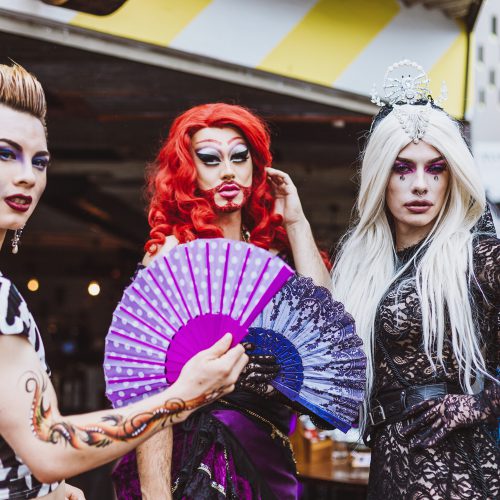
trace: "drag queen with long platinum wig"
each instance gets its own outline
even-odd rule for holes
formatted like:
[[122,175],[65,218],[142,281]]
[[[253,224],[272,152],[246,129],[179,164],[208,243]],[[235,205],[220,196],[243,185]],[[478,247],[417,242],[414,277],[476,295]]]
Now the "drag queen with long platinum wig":
[[369,497],[376,499],[459,499],[498,498],[500,493],[499,450],[494,437],[500,411],[500,385],[494,374],[499,363],[500,247],[486,205],[485,195],[474,160],[462,135],[460,126],[430,96],[427,74],[416,63],[401,61],[388,69],[384,83],[385,97],[381,98],[374,92],[372,100],[382,108],[374,119],[362,161],[356,223],[342,241],[333,270],[334,296],[344,304],[354,317],[368,357],[367,388],[364,416],[365,438],[372,448]]

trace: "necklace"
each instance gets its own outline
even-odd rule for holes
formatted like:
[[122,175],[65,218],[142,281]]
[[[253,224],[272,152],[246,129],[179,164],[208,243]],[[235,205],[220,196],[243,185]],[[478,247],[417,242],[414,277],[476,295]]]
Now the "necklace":
[[256,413],[248,409],[227,401],[223,399],[219,399],[218,402],[226,406],[231,407],[238,410],[243,412],[252,417],[268,425],[271,431],[270,435],[272,439],[279,439],[282,443],[282,444],[288,448],[292,455],[292,459],[296,464],[296,461],[291,444],[289,437],[278,429],[275,425],[268,420]]
[[250,232],[246,227],[242,225],[241,228],[241,236],[243,241],[247,243],[251,242],[250,241]]

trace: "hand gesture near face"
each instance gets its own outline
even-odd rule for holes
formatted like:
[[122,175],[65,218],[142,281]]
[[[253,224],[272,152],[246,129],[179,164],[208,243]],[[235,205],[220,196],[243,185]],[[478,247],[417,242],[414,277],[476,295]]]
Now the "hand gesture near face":
[[305,217],[296,187],[288,174],[277,169],[269,167],[266,170],[270,184],[271,184],[276,201],[275,204],[275,212],[283,217],[283,223],[285,227],[289,227],[304,221]]

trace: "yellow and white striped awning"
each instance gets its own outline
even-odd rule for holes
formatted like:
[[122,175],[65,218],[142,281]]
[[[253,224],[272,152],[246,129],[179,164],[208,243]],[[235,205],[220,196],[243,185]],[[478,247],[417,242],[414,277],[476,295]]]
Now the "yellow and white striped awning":
[[466,84],[467,31],[463,25],[447,17],[441,11],[429,10],[419,3],[409,7],[394,0],[377,1],[367,0],[127,0],[123,6],[109,16],[95,16],[45,4],[38,0],[0,0],[0,11],[27,15],[35,19],[54,22],[178,51],[252,70],[256,70],[361,96],[368,96],[374,82],[381,82],[386,67],[397,60],[408,59],[416,60],[429,71],[433,93],[438,95],[442,80],[446,80],[449,89],[448,112],[463,118]]

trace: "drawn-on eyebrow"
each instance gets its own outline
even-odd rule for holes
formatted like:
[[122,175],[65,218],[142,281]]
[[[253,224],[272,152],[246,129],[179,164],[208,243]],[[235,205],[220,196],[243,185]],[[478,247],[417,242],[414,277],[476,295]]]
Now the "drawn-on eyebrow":
[[14,141],[11,140],[6,138],[0,138],[0,142],[4,142],[10,145],[14,148],[20,151],[24,150],[23,149],[19,144]]
[[[396,159],[396,160],[413,164],[415,163],[413,160],[406,158],[398,156]],[[444,160],[443,156],[439,156],[426,162],[426,164],[429,164],[434,163],[439,161]]]
[[211,143],[215,143],[220,145],[221,143],[218,141],[214,139],[205,139],[196,142],[196,145],[201,144],[206,142]]
[[440,157],[437,157],[427,162],[427,164],[435,163],[439,161],[443,161],[444,159],[444,157],[442,156],[438,156]]
[[[202,139],[204,140],[197,141],[196,144],[197,145],[205,142],[219,144],[217,145],[222,145],[222,142],[214,139]],[[244,143],[244,141],[242,137],[238,136],[233,136],[227,143],[227,144],[231,144],[233,142],[237,140],[242,140],[242,143]]]
[[[16,142],[6,138],[0,138],[0,142],[4,142],[8,144],[12,147],[21,152],[23,151],[23,148]],[[42,150],[35,153],[34,157],[42,156],[46,156],[50,158],[50,154],[48,151]]]

